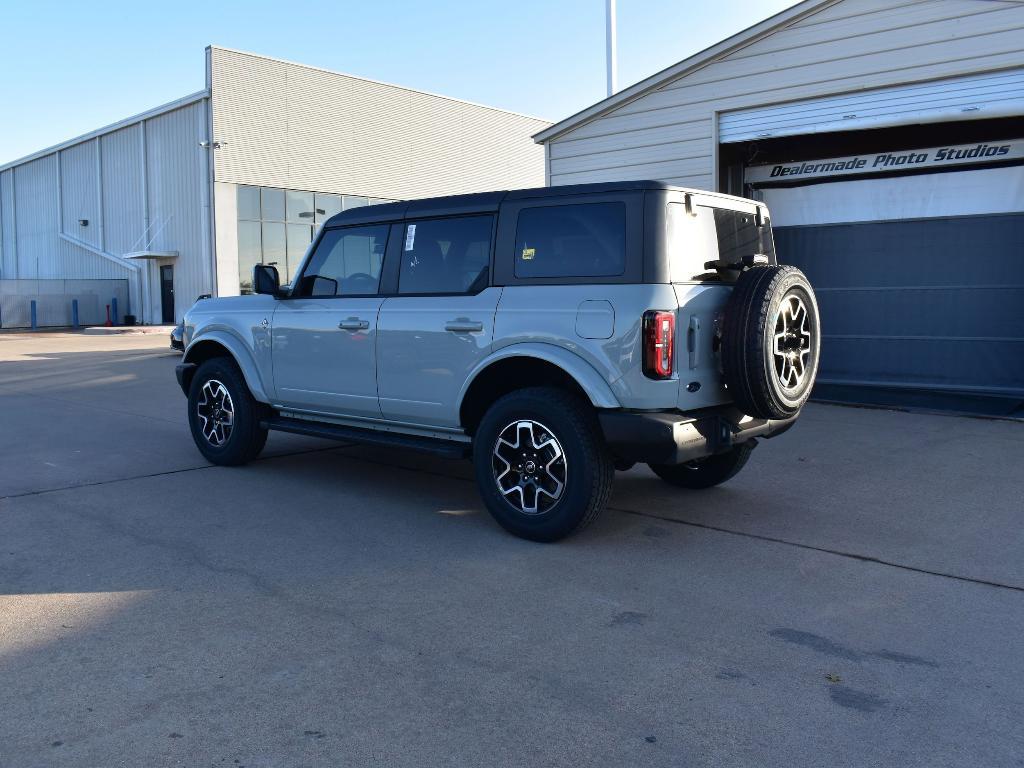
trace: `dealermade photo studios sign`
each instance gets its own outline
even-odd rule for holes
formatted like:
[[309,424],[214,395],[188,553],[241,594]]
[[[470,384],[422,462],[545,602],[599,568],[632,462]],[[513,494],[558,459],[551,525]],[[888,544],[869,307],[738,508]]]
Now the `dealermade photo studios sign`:
[[951,166],[1024,159],[1024,140],[987,142],[890,152],[872,153],[844,157],[788,163],[751,166],[745,170],[745,181],[751,184],[828,177],[834,177],[908,170],[938,169]]

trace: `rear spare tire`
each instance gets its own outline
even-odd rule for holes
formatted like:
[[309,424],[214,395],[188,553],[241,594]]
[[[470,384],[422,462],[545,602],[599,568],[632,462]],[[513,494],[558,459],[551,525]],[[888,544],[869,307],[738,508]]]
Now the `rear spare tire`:
[[726,307],[722,325],[722,363],[725,382],[738,408],[747,415],[768,419],[783,419],[796,415],[809,396],[817,373],[820,347],[820,319],[813,289],[803,273],[793,266],[764,266],[748,269],[740,274]]

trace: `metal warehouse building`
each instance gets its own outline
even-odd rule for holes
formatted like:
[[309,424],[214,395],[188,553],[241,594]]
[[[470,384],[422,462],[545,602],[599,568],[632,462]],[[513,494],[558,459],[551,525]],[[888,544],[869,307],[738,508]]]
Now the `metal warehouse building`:
[[176,322],[200,294],[234,295],[246,289],[253,264],[275,262],[284,277],[292,275],[318,224],[342,209],[385,201],[495,189],[543,185],[543,152],[529,137],[550,122],[475,104],[215,46],[206,51],[206,89],[189,96],[0,167],[0,327],[28,326],[30,304],[36,307],[39,325],[69,325],[75,299],[82,323],[103,322],[106,306],[116,299],[120,314],[132,313],[143,323]]
[[763,199],[771,208],[779,260],[804,268],[819,294],[824,332],[818,396],[859,401],[954,405],[1014,412],[1024,402],[1024,3],[983,0],[806,0],[535,135],[545,148],[549,184],[649,178]]

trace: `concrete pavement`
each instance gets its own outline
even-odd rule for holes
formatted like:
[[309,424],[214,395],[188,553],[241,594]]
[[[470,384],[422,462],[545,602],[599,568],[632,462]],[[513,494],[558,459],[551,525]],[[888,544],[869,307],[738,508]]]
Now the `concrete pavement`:
[[504,534],[481,509],[467,464],[273,434],[262,459],[243,469],[208,467],[190,442],[170,352],[154,337],[4,334],[0,344],[0,766],[666,765],[1013,766],[1024,764],[1024,539],[1020,531],[1024,424],[811,405],[794,430],[759,447],[745,470],[727,486],[703,492],[679,492],[641,468],[618,474],[611,510],[584,534],[557,545],[532,545]]

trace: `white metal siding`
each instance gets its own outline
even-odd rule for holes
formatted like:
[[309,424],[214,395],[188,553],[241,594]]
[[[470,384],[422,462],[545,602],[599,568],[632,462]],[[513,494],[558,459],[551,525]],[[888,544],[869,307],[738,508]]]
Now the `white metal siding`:
[[140,126],[136,125],[105,135],[101,138],[102,160],[104,231],[106,250],[116,254],[131,252],[141,247],[144,223],[143,189]]
[[198,145],[206,137],[205,114],[202,101],[146,121],[146,132],[149,206],[152,229],[146,240],[152,239],[150,249],[160,251],[178,251],[179,256],[174,265],[175,317],[179,319],[199,294],[211,292],[214,287],[209,280],[211,266],[205,262],[203,239],[206,235],[202,206],[204,181],[201,171],[202,153],[209,151]]
[[[205,150],[197,145],[206,138],[205,100],[193,98],[145,115],[146,157],[143,161],[143,128],[139,122],[122,123],[37,154],[0,172],[0,220],[3,279],[33,280],[131,279],[135,273],[130,263],[117,261],[123,254],[147,248],[180,252],[175,265],[176,317],[180,317],[197,295],[212,290],[209,277],[212,267],[204,257],[204,236],[201,160]],[[148,304],[143,321],[159,321],[159,305]],[[142,260],[137,267],[155,282],[155,266]],[[83,242],[80,246],[61,237],[62,233]],[[139,316],[144,310],[135,304],[131,310]],[[151,227],[145,234],[147,208]],[[61,183],[58,195],[58,153]],[[88,219],[88,226],[79,225],[79,219]],[[140,296],[133,291],[133,304]]]
[[[63,231],[96,247],[100,247],[99,234],[101,225],[97,195],[97,140],[91,140],[70,148],[60,153],[62,188]],[[79,225],[80,220],[88,221],[87,225]]]
[[[891,0],[841,0],[651,91],[614,110],[550,140],[550,183],[557,184],[625,179],[651,178],[711,189],[714,183],[715,113],[870,89],[1024,66],[1024,4],[989,2],[982,0],[928,0],[898,3]],[[983,110],[971,115],[985,117]]]
[[13,192],[12,186],[13,180],[13,169],[9,169],[0,173],[0,279],[11,279],[17,276],[17,266],[15,258],[15,234]]
[[402,88],[229,50],[212,47],[210,80],[215,140],[227,143],[215,152],[215,179],[219,182],[252,184],[395,199],[544,185],[543,149],[533,142],[530,135],[550,125],[544,121]]

